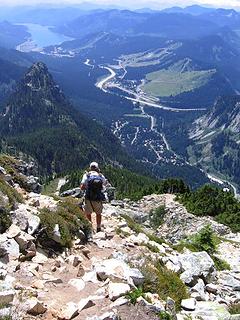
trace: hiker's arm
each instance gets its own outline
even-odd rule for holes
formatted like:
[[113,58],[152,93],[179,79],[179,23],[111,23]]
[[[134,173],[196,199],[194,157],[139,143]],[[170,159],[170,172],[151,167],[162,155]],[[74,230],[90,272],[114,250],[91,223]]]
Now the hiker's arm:
[[80,185],[80,189],[82,190],[86,190],[87,186],[87,178],[86,174],[84,174]]

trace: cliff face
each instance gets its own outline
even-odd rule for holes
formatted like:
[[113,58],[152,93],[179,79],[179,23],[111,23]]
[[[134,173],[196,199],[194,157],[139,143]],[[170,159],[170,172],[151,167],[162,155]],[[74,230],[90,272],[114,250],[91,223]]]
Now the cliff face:
[[[92,243],[86,243],[86,237],[90,227],[79,207],[79,200],[46,196],[32,191],[29,185],[20,181],[28,181],[28,176],[31,172],[32,166],[15,159],[4,156],[0,162],[0,195],[1,219],[3,210],[10,219],[6,228],[1,230],[0,239],[0,265],[1,303],[0,316],[11,315],[13,320],[39,317],[57,319],[125,319],[133,319],[136,313],[143,319],[157,320],[159,312],[163,315],[167,313],[174,319],[183,319],[191,314],[192,319],[215,317],[215,318],[232,319],[227,309],[230,304],[239,300],[240,281],[238,276],[240,263],[240,235],[231,233],[229,229],[207,217],[201,218],[192,215],[169,194],[146,196],[137,202],[125,200],[104,205],[102,232],[94,234]],[[172,244],[186,243],[184,239],[194,236],[210,224],[216,235],[221,237],[215,257],[203,250],[196,252]],[[161,217],[161,224],[153,227],[153,214],[161,204],[164,208],[164,213]],[[218,271],[216,256],[228,262],[227,270]]]

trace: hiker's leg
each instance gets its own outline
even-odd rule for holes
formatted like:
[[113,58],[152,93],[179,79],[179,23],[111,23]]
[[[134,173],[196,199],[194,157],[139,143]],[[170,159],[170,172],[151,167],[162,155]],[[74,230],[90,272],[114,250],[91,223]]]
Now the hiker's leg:
[[89,201],[90,200],[85,200],[84,211],[85,215],[90,222],[91,224],[92,222],[92,210],[91,205]]
[[100,213],[96,214],[97,229],[101,229],[102,214],[101,213],[99,214]]
[[97,201],[99,202],[94,202],[94,210],[96,214],[97,231],[98,233],[101,229],[102,215],[103,208],[103,205],[101,201]]

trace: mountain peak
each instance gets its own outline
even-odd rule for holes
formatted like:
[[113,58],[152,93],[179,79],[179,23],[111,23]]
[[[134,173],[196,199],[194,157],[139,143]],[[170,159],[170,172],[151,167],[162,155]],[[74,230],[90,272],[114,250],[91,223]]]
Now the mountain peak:
[[32,90],[36,91],[47,89],[47,88],[56,87],[56,86],[51,75],[48,70],[47,66],[43,63],[42,62],[38,62],[34,64],[30,67],[30,68],[25,75],[23,79],[22,84],[27,86],[31,88]]

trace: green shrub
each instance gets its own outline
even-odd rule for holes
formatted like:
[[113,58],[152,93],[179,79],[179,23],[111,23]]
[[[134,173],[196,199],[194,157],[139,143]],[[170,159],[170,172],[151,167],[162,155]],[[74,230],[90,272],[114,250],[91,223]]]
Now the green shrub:
[[234,196],[231,192],[225,192],[217,188],[210,185],[206,185],[195,191],[187,193],[179,197],[179,201],[183,203],[186,207],[188,211],[196,215],[201,216],[213,216],[219,222],[229,226],[232,230],[236,232],[240,231],[240,203]]
[[168,312],[164,311],[160,311],[158,314],[159,319],[162,320],[172,320],[173,318]]
[[156,229],[163,223],[163,219],[166,213],[166,211],[165,206],[159,206],[158,208],[154,209],[150,212],[150,217],[149,215],[150,221],[150,223],[151,227]]
[[137,301],[138,298],[140,297],[144,297],[144,292],[142,287],[140,287],[135,289],[134,289],[126,294],[126,298],[130,301],[131,304],[135,305]]
[[165,266],[158,262],[154,264],[149,263],[142,267],[141,270],[145,278],[143,286],[144,293],[145,292],[157,293],[162,300],[166,300],[169,296],[176,302],[176,306],[177,310],[180,310],[181,300],[189,297],[187,289],[185,285],[180,278],[177,273],[174,272],[167,269]]
[[79,231],[82,230],[86,235],[90,232],[91,228],[90,224],[79,207],[78,202],[73,199],[68,199],[61,201],[58,205],[56,211],[51,211],[45,208],[41,210],[41,212],[39,216],[41,221],[41,225],[44,231],[39,237],[39,241],[48,245],[52,244],[55,248],[56,244],[52,242],[54,233],[53,233],[55,225],[58,224],[61,236],[61,241],[59,245],[63,248],[66,247],[71,247],[72,240],[79,235]]
[[219,258],[214,255],[212,255],[211,258],[213,259],[214,263],[215,266],[218,271],[231,270],[231,266],[225,261]]
[[11,207],[15,205],[17,203],[21,203],[23,202],[23,198],[17,191],[1,178],[0,179],[0,191],[5,195],[8,197],[9,201]]
[[130,229],[137,233],[140,233],[144,232],[143,227],[139,224],[135,222],[132,218],[125,214],[122,215],[122,216],[125,220],[127,224]]
[[228,308],[229,313],[233,315],[236,314],[240,314],[240,303],[232,303]]
[[165,243],[164,239],[161,238],[153,234],[146,232],[145,234],[147,235],[150,241],[153,241],[159,244],[161,244]]
[[4,233],[11,225],[12,221],[10,213],[8,209],[4,208],[1,208],[0,206],[0,233]]
[[219,243],[217,237],[214,233],[210,225],[208,225],[206,226],[200,230],[200,232],[191,238],[190,239],[191,245],[196,248],[197,251],[205,251],[210,255],[216,252],[218,243]]
[[159,253],[159,251],[158,247],[153,245],[149,243],[148,242],[145,246],[152,252],[155,253]]
[[14,182],[19,184],[23,189],[30,192],[31,190],[29,187],[25,176],[18,172],[18,167],[20,166],[20,162],[14,158],[10,156],[5,154],[1,154],[0,157],[0,166],[4,167],[7,173],[11,175]]

